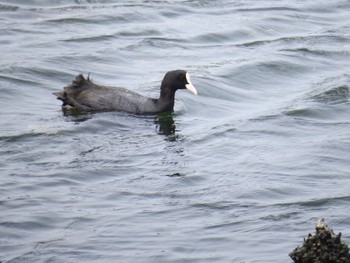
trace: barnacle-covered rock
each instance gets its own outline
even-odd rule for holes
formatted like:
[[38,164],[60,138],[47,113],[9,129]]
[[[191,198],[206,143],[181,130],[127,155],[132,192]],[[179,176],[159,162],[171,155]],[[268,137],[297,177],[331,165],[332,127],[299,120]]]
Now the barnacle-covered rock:
[[326,225],[323,218],[317,222],[316,227],[316,232],[314,235],[310,234],[308,236],[304,241],[304,244],[300,247],[295,248],[289,255],[295,263],[350,263],[350,259],[349,248],[347,244],[341,242],[341,232],[337,236],[333,231],[333,230]]

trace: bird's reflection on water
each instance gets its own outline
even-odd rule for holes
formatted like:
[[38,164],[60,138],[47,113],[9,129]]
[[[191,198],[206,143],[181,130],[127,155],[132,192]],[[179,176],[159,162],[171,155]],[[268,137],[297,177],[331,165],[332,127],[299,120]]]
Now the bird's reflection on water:
[[72,107],[62,107],[62,112],[64,117],[66,117],[66,121],[71,122],[78,124],[78,123],[86,121],[92,118],[92,112]]
[[156,130],[158,134],[163,135],[165,135],[170,141],[176,140],[176,126],[173,118],[172,113],[162,113],[155,117],[154,122],[156,126]]
[[176,129],[176,125],[174,120],[173,117],[173,112],[169,112],[167,113],[163,113],[159,114],[155,117],[154,122],[156,126],[156,132],[160,135],[161,135],[165,136],[165,140],[173,142],[178,141],[183,139],[183,136],[179,133],[179,129]]
[[[141,117],[149,120],[152,119],[155,125],[155,130],[157,134],[165,136],[165,140],[170,141],[175,141],[182,137],[177,133],[175,122],[173,118],[173,112],[167,112],[165,113],[161,113],[155,116],[141,116]],[[92,118],[96,112],[92,111],[88,111],[70,107],[68,108],[62,107],[62,111],[64,116],[68,122],[73,122],[77,124],[84,122]]]

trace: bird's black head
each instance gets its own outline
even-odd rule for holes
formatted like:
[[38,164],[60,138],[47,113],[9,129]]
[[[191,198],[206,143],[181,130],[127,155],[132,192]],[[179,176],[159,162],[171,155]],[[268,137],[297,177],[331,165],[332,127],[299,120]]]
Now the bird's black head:
[[161,89],[165,91],[167,93],[172,91],[174,94],[177,89],[187,89],[192,93],[197,96],[197,92],[192,83],[191,84],[189,73],[183,70],[173,70],[175,71],[170,71],[166,73],[164,77],[161,85]]

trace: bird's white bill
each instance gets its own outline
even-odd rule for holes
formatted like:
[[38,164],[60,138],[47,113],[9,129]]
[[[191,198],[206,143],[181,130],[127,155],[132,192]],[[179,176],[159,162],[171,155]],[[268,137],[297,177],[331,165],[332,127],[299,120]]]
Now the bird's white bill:
[[195,95],[197,95],[197,91],[193,85],[192,84],[190,80],[190,78],[189,73],[186,73],[186,79],[188,84],[185,85],[186,89],[188,90]]

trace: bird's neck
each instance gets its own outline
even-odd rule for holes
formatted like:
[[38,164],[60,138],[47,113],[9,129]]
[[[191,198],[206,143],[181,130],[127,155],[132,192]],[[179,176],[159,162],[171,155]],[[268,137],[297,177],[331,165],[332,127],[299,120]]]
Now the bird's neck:
[[173,110],[175,98],[175,92],[170,89],[165,89],[167,88],[162,87],[159,98],[157,101],[157,105],[160,110],[164,111]]

